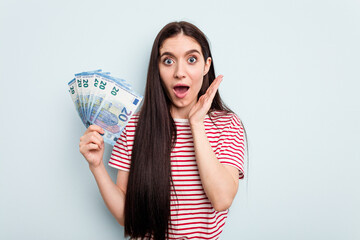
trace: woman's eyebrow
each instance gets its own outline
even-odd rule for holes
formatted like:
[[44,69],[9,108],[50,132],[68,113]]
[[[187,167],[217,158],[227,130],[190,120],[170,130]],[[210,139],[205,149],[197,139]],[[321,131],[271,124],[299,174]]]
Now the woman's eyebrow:
[[[189,50],[184,54],[187,55],[195,52],[199,54],[201,53],[199,51],[195,49],[190,49],[192,50]],[[160,57],[165,56],[163,55],[168,55],[174,57],[176,56],[172,53],[170,52],[165,52],[163,53],[162,53]]]

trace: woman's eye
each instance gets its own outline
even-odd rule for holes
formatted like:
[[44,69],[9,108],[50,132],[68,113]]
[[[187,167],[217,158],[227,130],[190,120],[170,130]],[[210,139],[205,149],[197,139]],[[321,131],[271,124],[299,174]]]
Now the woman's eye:
[[189,63],[195,63],[197,61],[196,57],[190,57],[188,60]]
[[167,65],[171,65],[173,62],[171,59],[167,58],[164,60],[164,63]]

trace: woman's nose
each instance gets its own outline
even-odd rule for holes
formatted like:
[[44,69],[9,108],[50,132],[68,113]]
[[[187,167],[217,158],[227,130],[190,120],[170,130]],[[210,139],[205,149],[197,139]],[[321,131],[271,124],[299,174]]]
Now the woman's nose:
[[186,74],[184,73],[186,72],[185,69],[186,68],[185,63],[184,63],[181,61],[177,63],[176,66],[175,70],[174,75],[175,78],[180,79],[184,78]]

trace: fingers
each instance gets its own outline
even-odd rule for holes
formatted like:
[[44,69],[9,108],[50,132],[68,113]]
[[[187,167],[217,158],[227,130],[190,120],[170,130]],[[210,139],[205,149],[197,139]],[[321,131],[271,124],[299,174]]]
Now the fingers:
[[104,131],[101,127],[94,125],[90,125],[82,137],[80,137],[80,144],[78,145],[82,146],[87,145],[92,146],[92,149],[97,149],[91,144],[97,145],[99,149],[103,145],[104,141],[102,136],[101,135],[99,135],[104,133]]
[[208,98],[213,99],[217,91],[219,86],[223,79],[223,75],[219,75],[213,82],[209,87],[206,92],[206,95],[208,95]]
[[95,125],[90,125],[86,131],[85,134],[89,132],[93,132],[94,131],[99,133],[100,134],[104,134],[104,130],[99,126]]
[[102,137],[96,132],[91,132],[86,134],[80,138],[79,149],[80,151],[87,160],[89,161],[89,156],[88,154],[93,151],[99,151],[103,150],[104,146],[104,142]]
[[212,82],[212,83],[207,90],[205,94],[204,94],[199,98],[197,103],[193,106],[189,113],[189,117],[188,117],[190,121],[191,122],[196,124],[198,122],[202,122],[205,116],[208,112],[211,106],[213,100],[220,84],[224,76],[220,75]]
[[80,139],[80,144],[87,144],[91,143],[98,144],[99,146],[103,144],[103,139],[101,135],[99,133],[95,132],[90,132],[88,133],[83,135]]
[[96,144],[92,143],[87,144],[89,145],[84,146],[85,150],[87,151],[96,150],[100,149],[100,146]]
[[87,153],[93,150],[99,150],[101,147],[98,145],[93,143],[90,143],[86,144],[79,144],[79,149],[81,153],[85,156],[86,154]]

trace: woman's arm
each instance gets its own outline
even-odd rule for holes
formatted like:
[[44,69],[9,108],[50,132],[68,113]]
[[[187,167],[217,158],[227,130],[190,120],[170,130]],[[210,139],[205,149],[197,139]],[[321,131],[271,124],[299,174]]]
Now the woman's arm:
[[222,211],[229,208],[237,192],[238,186],[239,171],[234,167],[221,164],[217,158],[209,142],[205,132],[204,120],[205,116],[209,110],[214,97],[221,82],[223,77],[220,74],[213,82],[204,95],[201,96],[198,101],[190,111],[189,114],[189,121],[194,141],[194,145],[196,160],[198,166],[200,178],[206,194],[216,211]]
[[129,173],[124,171],[119,170],[117,177],[117,184],[114,183],[107,172],[104,165],[102,164],[98,167],[94,168],[90,167],[90,169],[94,176],[98,186],[99,190],[104,201],[107,207],[112,214],[120,225],[124,226],[124,212],[126,189],[128,177]]
[[211,146],[205,133],[205,128],[203,123],[199,124],[191,124],[191,128],[194,141],[194,146],[197,165],[198,165],[199,173],[204,190],[207,196],[211,202],[215,210],[222,211],[226,210],[230,207],[235,196],[238,188],[239,170],[231,166],[221,164],[217,158]]
[[95,125],[91,125],[80,139],[79,147],[80,151],[88,162],[89,163],[89,167],[94,176],[103,199],[106,205],[112,214],[121,225],[124,225],[124,213],[125,199],[126,189],[128,178],[128,173],[124,171],[118,171],[117,184],[113,182],[106,170],[103,162],[104,144],[103,137],[99,135],[105,133],[101,127]]

